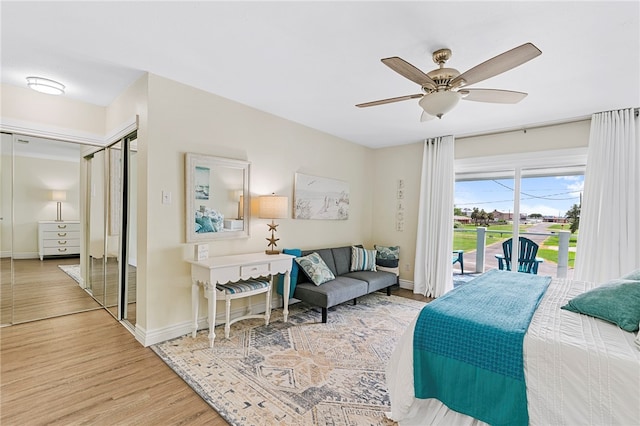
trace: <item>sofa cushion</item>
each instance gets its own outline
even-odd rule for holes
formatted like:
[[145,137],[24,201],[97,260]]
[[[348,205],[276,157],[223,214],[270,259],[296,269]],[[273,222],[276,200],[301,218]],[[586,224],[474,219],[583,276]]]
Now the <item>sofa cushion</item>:
[[346,277],[361,280],[368,283],[367,292],[369,293],[397,284],[397,277],[394,273],[379,271],[375,272],[371,271],[359,271],[355,272],[351,272],[343,276]]
[[297,286],[294,295],[295,298],[319,307],[328,308],[367,294],[368,290],[368,282],[342,276],[338,276],[333,280],[331,280],[317,287],[311,283],[302,283]]
[[334,279],[335,276],[319,254],[314,252],[306,256],[295,258],[295,260],[314,285],[318,286]]
[[306,256],[314,252],[318,254],[329,268],[335,276],[340,275],[337,271],[331,247],[326,249],[304,250],[303,249],[302,256]]
[[376,271],[376,251],[353,246],[351,249],[351,259],[350,272],[357,271]]
[[332,253],[334,258],[336,270],[336,275],[342,275],[349,272],[350,268],[351,260],[351,246],[332,248]]

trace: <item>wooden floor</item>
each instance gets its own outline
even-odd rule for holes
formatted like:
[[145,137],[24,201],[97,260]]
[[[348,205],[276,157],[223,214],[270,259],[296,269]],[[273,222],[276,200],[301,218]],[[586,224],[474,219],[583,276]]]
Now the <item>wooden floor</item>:
[[[57,425],[89,424],[94,425],[226,425],[228,424],[150,349],[143,346],[104,309],[0,328],[0,425]],[[394,289],[391,294],[426,301],[432,300],[403,289]]]

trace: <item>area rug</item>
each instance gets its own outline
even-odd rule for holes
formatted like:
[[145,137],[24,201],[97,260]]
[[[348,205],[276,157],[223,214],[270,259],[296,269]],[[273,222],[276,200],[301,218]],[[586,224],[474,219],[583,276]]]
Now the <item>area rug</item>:
[[351,425],[390,425],[395,424],[384,416],[390,405],[385,378],[385,369],[390,356],[405,328],[416,316],[425,303],[405,298],[375,293],[358,299],[356,306],[348,302],[330,309],[328,315],[328,323],[322,325],[320,310],[301,303],[291,306],[288,323],[282,323],[282,309],[274,310],[268,327],[259,319],[240,321],[232,325],[229,339],[225,339],[222,325],[216,328],[215,348],[208,348],[208,330],[199,331],[195,339],[189,335],[151,346],[154,351],[231,425]]
[[81,275],[80,270],[80,266],[79,264],[77,265],[58,265],[59,268],[78,283],[80,283],[81,279],[80,280]]

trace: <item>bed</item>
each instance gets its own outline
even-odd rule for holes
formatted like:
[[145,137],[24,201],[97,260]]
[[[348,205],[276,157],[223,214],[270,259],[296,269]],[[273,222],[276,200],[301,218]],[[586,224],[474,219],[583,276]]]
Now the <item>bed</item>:
[[[522,342],[522,360],[526,394],[525,402],[528,413],[528,423],[532,425],[571,425],[580,424],[603,425],[607,424],[628,425],[640,425],[640,349],[635,341],[636,333],[628,332],[609,322],[561,309],[569,300],[595,287],[593,283],[559,279],[553,279],[539,301]],[[405,330],[387,365],[387,382],[391,403],[391,410],[386,416],[402,425],[480,425],[486,423],[457,411],[453,411],[435,398],[422,399],[414,397],[414,334],[418,317]]]

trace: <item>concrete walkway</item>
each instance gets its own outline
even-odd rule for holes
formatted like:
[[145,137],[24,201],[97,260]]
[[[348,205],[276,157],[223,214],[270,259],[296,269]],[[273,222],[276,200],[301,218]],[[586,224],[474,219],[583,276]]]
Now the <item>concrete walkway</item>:
[[[489,270],[498,268],[498,262],[494,255],[498,254],[503,255],[502,244],[503,239],[485,247],[485,272]],[[463,253],[464,263],[464,267],[465,273],[473,273],[476,269],[476,250]],[[548,275],[556,278],[557,270],[557,264],[546,260],[539,265],[538,271],[538,275]],[[527,232],[536,233],[549,233],[549,227],[553,223],[544,222],[535,224],[527,229]],[[549,236],[547,235],[524,235],[541,246],[543,241]],[[454,274],[460,274],[459,263],[454,264]],[[567,278],[573,278],[573,268],[569,268],[567,274]],[[506,234],[504,239],[507,239],[511,236]]]

